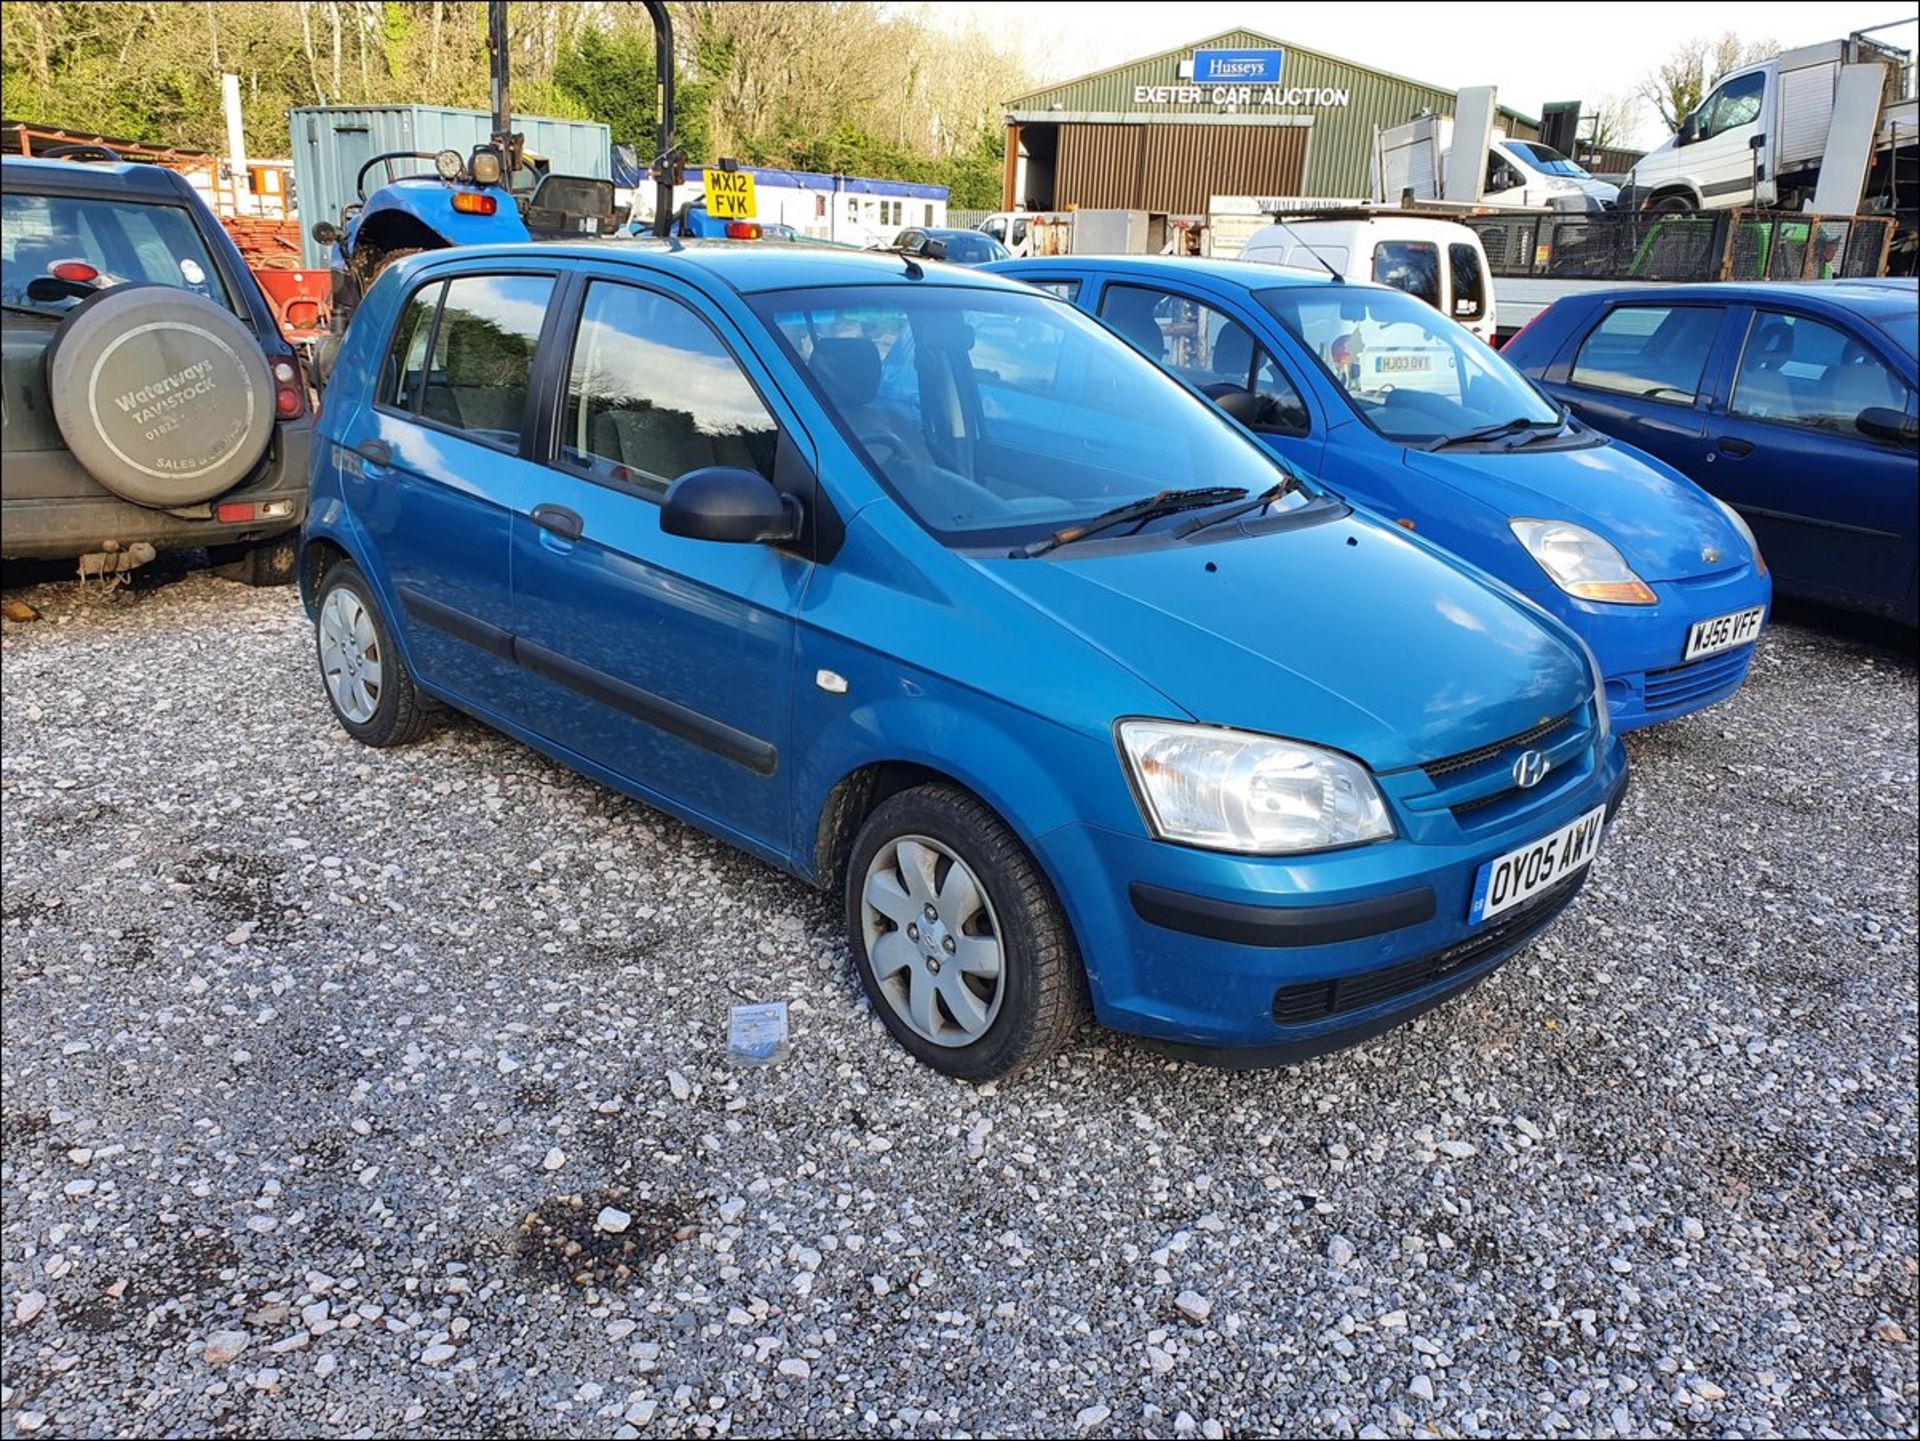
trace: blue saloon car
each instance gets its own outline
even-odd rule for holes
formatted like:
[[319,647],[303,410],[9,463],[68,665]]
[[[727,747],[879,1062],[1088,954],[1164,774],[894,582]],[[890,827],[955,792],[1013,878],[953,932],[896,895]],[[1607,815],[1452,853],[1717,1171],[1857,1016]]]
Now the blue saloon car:
[[1757,535],[1781,592],[1916,623],[1916,551],[1920,544],[1920,420],[1916,405],[1920,311],[1914,281],[1768,283],[1620,288],[1563,298],[1513,338],[1503,355],[1592,426],[1657,457],[1737,509]]
[[1090,256],[1018,261],[989,267],[1069,298],[1238,419],[1268,448],[1349,499],[1435,542],[1533,599],[1580,634],[1600,660],[1615,728],[1625,731],[1685,715],[1730,697],[1744,681],[1772,596],[1765,563],[1740,517],[1667,466],[1572,419],[1469,332],[1403,291],[1330,279],[1328,274],[1231,261]]
[[[1430,546],[1279,470],[1243,431],[1073,308],[1000,277],[882,255],[719,242],[464,247],[400,261],[377,282],[346,338],[323,414],[301,575],[326,693],[341,727],[371,747],[415,738],[435,705],[449,705],[844,898],[849,953],[876,1013],[914,1056],[961,1077],[989,1077],[1028,1065],[1070,1039],[1083,1015],[1200,1054],[1259,1064],[1315,1053],[1379,1032],[1473,984],[1538,933],[1581,886],[1627,778],[1591,657],[1574,634]],[[1007,424],[1039,406],[1052,425]]]

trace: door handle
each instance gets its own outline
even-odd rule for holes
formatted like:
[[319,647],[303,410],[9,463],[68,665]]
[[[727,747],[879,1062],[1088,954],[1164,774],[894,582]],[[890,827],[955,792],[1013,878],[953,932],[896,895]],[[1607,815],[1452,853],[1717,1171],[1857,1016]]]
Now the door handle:
[[1752,454],[1756,446],[1751,442],[1737,437],[1723,436],[1717,441],[1717,447],[1720,452],[1731,457],[1742,457]]
[[356,453],[366,461],[383,466],[390,465],[392,460],[391,446],[384,440],[377,438],[369,438],[356,446]]
[[538,527],[568,541],[578,540],[582,536],[584,529],[583,521],[577,513],[567,508],[552,504],[540,504],[531,511],[531,520]]

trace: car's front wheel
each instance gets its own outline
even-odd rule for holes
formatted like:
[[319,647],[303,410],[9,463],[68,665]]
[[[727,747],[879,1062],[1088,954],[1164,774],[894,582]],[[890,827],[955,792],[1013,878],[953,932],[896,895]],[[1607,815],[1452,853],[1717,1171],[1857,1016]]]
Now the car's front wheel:
[[893,1037],[925,1064],[964,1079],[980,1081],[1015,1073],[1045,1059],[1071,1041],[1087,1015],[1086,977],[1069,927],[1047,879],[1016,837],[982,801],[955,786],[932,784],[895,794],[876,807],[857,835],[847,869],[846,900],[850,950],[867,995]]
[[342,559],[328,568],[315,597],[316,645],[322,680],[330,705],[343,728],[357,740],[374,747],[400,746],[423,734],[429,720],[428,709],[395,645],[365,576],[353,562]]

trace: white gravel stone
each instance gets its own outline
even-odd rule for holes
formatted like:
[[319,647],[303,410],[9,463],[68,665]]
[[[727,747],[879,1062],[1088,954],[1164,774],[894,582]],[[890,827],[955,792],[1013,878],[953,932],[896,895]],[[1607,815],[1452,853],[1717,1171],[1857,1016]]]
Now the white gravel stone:
[[1112,1414],[1111,1410],[1105,1403],[1095,1403],[1079,1410],[1076,1417],[1076,1423],[1081,1430],[1091,1430],[1101,1426],[1109,1420]]
[[781,1359],[777,1366],[778,1373],[784,1376],[801,1380],[807,1380],[811,1374],[810,1364],[805,1359],[797,1357],[790,1357]]
[[21,1293],[16,1300],[14,1311],[14,1324],[25,1326],[35,1320],[47,1307],[48,1299],[45,1293],[36,1290]]
[[213,1332],[206,1340],[201,1358],[211,1365],[221,1366],[231,1363],[249,1346],[253,1338],[250,1333],[243,1331],[228,1330]]
[[1175,1299],[1175,1307],[1184,1317],[1196,1324],[1202,1324],[1206,1322],[1211,1313],[1212,1305],[1208,1299],[1196,1291],[1189,1289],[1180,1292]]
[[442,1366],[454,1359],[457,1354],[457,1348],[451,1344],[443,1342],[429,1345],[422,1350],[420,1357],[421,1363],[429,1367],[437,1367]]
[[595,1225],[599,1231],[611,1234],[619,1234],[625,1232],[631,1224],[632,1218],[630,1213],[615,1207],[608,1206],[601,1209],[596,1218]]

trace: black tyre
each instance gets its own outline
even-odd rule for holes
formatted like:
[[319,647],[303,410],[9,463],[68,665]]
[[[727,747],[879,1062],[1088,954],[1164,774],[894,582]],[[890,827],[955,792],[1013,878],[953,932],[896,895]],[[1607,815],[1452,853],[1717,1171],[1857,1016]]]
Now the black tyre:
[[863,823],[848,862],[845,898],[850,952],[869,1000],[893,1036],[921,1062],[948,1074],[975,1082],[1010,1075],[1046,1059],[1072,1040],[1088,1017],[1087,980],[1069,927],[1045,875],[1006,825],[976,797],[956,787],[934,783],[897,794],[883,801]]
[[315,596],[316,646],[324,689],[338,721],[351,736],[367,745],[381,748],[406,744],[420,737],[429,723],[429,712],[396,646],[364,576],[350,560],[338,560],[327,571]]
[[1652,197],[1645,207],[1647,213],[1655,215],[1677,215],[1691,212],[1696,208],[1688,196],[1681,193],[1674,192]]
[[267,587],[291,584],[295,581],[298,556],[298,534],[290,533],[272,540],[250,545],[209,547],[209,558],[217,575],[252,587]]

